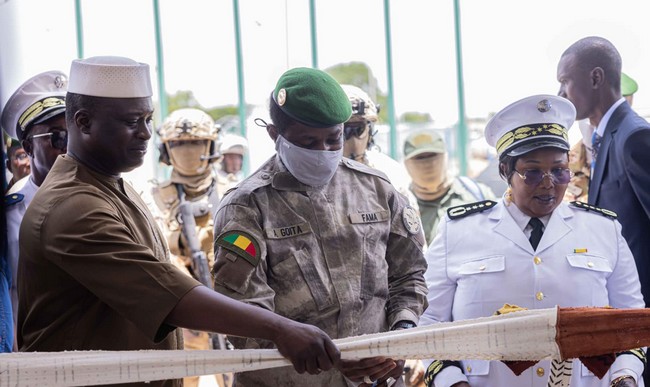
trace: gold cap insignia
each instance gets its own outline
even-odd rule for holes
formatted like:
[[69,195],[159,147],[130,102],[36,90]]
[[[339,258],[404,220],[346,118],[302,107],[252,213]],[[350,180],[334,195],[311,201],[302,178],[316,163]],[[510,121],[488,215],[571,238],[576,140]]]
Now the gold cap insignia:
[[55,77],[54,82],[55,87],[59,89],[66,88],[67,86],[67,79],[65,76],[61,75]]
[[546,112],[550,111],[552,106],[550,101],[546,99],[543,99],[537,103],[537,107],[538,111],[543,113]]
[[286,90],[283,88],[279,90],[277,96],[277,102],[279,106],[283,106],[285,104],[286,100]]

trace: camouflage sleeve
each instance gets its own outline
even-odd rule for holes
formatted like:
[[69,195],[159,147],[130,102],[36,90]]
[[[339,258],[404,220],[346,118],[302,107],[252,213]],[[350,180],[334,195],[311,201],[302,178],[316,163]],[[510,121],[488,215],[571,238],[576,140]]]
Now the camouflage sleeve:
[[[232,298],[270,310],[274,312],[274,292],[268,285],[266,279],[266,246],[259,220],[261,215],[251,206],[246,206],[239,204],[229,204],[220,206],[215,216],[214,229],[214,254],[215,262],[213,269],[214,289],[220,293]],[[261,340],[238,338],[230,339],[237,348],[265,348],[272,347],[272,343]]]
[[423,248],[425,241],[420,219],[417,211],[410,206],[404,196],[396,193],[391,202],[392,216],[390,233],[387,247],[388,277],[390,293],[387,307],[389,328],[402,319],[418,323],[419,317],[427,307],[427,288],[424,276],[427,266],[423,253]]

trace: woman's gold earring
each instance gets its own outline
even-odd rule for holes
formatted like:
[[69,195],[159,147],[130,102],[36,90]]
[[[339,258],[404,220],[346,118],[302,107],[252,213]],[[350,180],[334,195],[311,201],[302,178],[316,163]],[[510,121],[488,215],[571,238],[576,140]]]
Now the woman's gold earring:
[[506,206],[510,205],[512,201],[512,189],[510,185],[509,185],[505,192],[504,197],[505,202]]

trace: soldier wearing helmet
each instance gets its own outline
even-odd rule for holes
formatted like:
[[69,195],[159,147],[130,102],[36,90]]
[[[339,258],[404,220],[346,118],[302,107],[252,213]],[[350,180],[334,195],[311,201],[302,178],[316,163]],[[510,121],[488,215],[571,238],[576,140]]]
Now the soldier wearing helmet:
[[351,102],[353,114],[344,125],[344,134],[345,138],[343,156],[347,157],[381,171],[385,173],[391,182],[399,192],[407,197],[411,206],[417,210],[417,200],[409,189],[409,181],[407,172],[404,166],[381,151],[374,141],[374,137],[377,132],[375,125],[378,120],[378,114],[380,110],[380,106],[374,103],[366,92],[356,86],[343,84],[342,87]]
[[[210,269],[214,260],[212,247],[213,231],[213,212],[219,202],[217,187],[217,177],[211,164],[218,160],[217,143],[219,128],[208,114],[198,109],[187,108],[174,111],[165,119],[158,131],[161,141],[160,148],[160,161],[172,167],[170,179],[155,186],[152,191],[153,198],[161,213],[161,222],[170,250],[172,261],[186,273],[200,280],[200,275],[192,268],[192,252],[188,240],[182,229],[181,198],[190,205],[195,224],[195,235],[201,250],[206,254]],[[207,332],[183,329],[183,336],[186,349],[210,349],[212,340]],[[189,377],[184,379],[184,386],[198,386],[200,377]],[[223,375],[218,375],[219,385],[224,385]]]
[[243,163],[243,159],[248,149],[248,142],[244,137],[233,134],[227,134],[223,136],[223,140],[220,145],[220,154],[221,156],[218,168],[218,181],[217,189],[220,196],[222,196],[231,188],[241,181],[243,176],[241,172]]

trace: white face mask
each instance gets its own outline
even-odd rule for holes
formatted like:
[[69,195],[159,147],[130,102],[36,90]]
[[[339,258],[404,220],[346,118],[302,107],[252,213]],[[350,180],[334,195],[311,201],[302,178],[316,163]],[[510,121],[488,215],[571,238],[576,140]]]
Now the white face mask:
[[305,149],[291,143],[279,134],[276,143],[276,150],[282,162],[293,176],[298,180],[304,184],[314,187],[326,185],[331,180],[337,169],[343,153],[342,148],[336,151],[325,151]]

